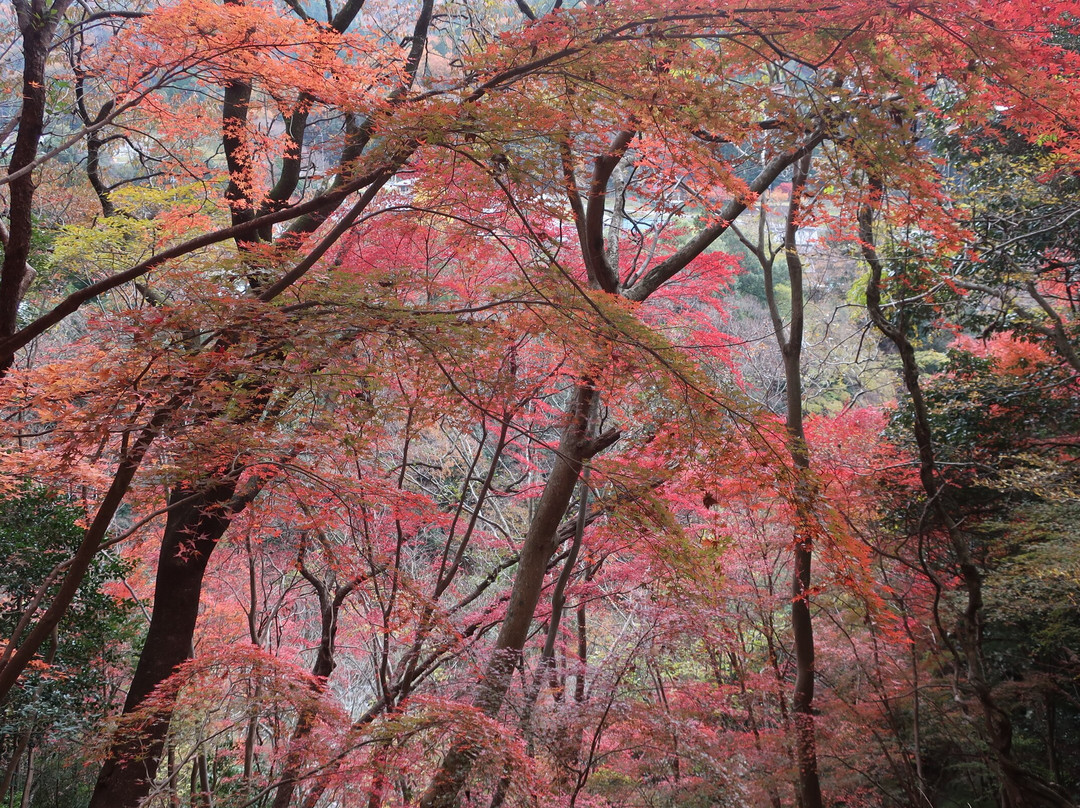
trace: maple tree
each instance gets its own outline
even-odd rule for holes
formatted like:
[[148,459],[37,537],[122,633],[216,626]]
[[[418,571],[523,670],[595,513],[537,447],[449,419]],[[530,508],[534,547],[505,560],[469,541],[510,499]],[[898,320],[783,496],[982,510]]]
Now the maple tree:
[[[956,671],[958,700],[982,711],[977,737],[955,731],[957,748],[989,747],[986,770],[1007,805],[1069,805],[1057,766],[1045,777],[1011,749],[1011,723],[984,646],[990,559],[972,554],[940,452],[957,440],[933,436],[915,335],[970,327],[975,294],[996,298],[1017,322],[1010,361],[1045,366],[1063,403],[1075,397],[1071,218],[1031,204],[1042,188],[1067,198],[1075,171],[1075,3],[761,4],[624,2],[528,5],[345,0],[341,5],[190,0],[115,8],[19,0],[10,19],[21,103],[4,130],[7,205],[0,290],[3,432],[0,491],[14,503],[28,478],[86,507],[78,543],[18,605],[0,665],[0,703],[27,686],[105,549],[134,564],[123,583],[148,614],[148,629],[112,734],[89,754],[102,763],[91,805],[181,804],[513,804],[538,798],[554,804],[889,804],[934,793],[926,771],[926,677]],[[897,389],[911,398],[914,450],[883,436],[887,398],[829,409],[804,384],[811,280],[803,259],[811,230],[864,260],[855,302],[900,355]],[[1018,204],[1035,224],[1020,242],[951,197],[929,129],[946,132],[952,150],[975,155],[989,137],[1023,143],[1033,156],[1011,168],[1033,189]],[[781,355],[783,418],[757,403],[725,320],[743,268],[729,249],[736,229],[762,270],[769,334]],[[1046,501],[1034,468],[1068,461],[1068,423],[1017,489]],[[925,502],[922,521],[891,533],[905,511],[897,496]],[[961,591],[956,640],[941,621]],[[770,221],[782,221],[782,246],[768,243]],[[786,289],[772,266],[783,255]]]

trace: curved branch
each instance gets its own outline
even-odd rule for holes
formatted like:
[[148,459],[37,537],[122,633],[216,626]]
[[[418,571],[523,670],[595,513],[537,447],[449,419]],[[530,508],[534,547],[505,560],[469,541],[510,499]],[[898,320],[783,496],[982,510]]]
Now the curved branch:
[[642,278],[631,287],[622,291],[625,297],[634,301],[644,301],[665,282],[676,275],[720,237],[730,227],[730,222],[738,216],[790,166],[817,147],[826,137],[825,131],[820,129],[810,135],[804,143],[775,157],[766,164],[759,173],[748,185],[749,194],[729,201],[719,212],[717,223],[701,232],[683,247],[648,270]]

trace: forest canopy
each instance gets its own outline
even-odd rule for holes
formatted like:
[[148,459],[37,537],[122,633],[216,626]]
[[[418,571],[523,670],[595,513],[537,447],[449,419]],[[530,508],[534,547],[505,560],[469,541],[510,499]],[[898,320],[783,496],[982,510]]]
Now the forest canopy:
[[1074,0],[786,2],[623,0],[14,0],[0,11],[0,209],[0,804],[25,808],[320,808],[338,806],[643,808],[880,806],[1074,808],[1080,798],[1080,116],[1080,4]]

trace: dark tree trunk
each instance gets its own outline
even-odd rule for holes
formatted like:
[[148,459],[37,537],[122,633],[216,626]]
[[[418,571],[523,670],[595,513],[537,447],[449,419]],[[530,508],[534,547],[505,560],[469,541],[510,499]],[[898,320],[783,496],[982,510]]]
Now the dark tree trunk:
[[[163,535],[156,576],[154,603],[148,635],[124,705],[124,714],[129,715],[141,708],[149,697],[190,657],[204,574],[213,550],[239,508],[233,501],[235,482],[219,482],[198,493],[184,486],[175,488],[169,499],[170,510]],[[173,695],[165,697],[146,718],[140,732],[132,732],[112,750],[101,770],[90,803],[90,808],[136,808],[148,794],[157,770],[170,720]]]
[[[19,115],[19,127],[8,168],[9,182],[9,226],[3,236],[4,259],[0,271],[0,337],[12,336],[17,329],[17,317],[19,305],[26,290],[33,225],[32,217],[35,186],[31,167],[36,159],[38,147],[44,128],[48,83],[46,79],[46,65],[54,33],[71,0],[54,0],[51,6],[43,0],[15,0],[14,5],[23,44],[22,104]],[[1,369],[6,371],[12,361],[10,357]]]
[[1066,785],[1060,765],[1060,759],[1057,752],[1056,735],[1057,714],[1056,703],[1053,693],[1047,691],[1044,695],[1044,703],[1046,715],[1046,723],[1047,739],[1046,743],[1047,753],[1047,763],[1055,783],[1063,789]]
[[1012,724],[1009,716],[996,701],[985,671],[982,636],[983,620],[982,574],[971,552],[968,539],[946,504],[947,486],[939,481],[928,407],[922,392],[919,367],[914,347],[907,334],[907,320],[901,307],[895,322],[884,317],[881,300],[884,264],[876,249],[874,229],[875,209],[886,191],[878,179],[870,178],[870,200],[861,207],[858,217],[863,256],[871,271],[866,294],[868,312],[875,327],[896,346],[902,362],[903,380],[913,410],[913,434],[918,449],[920,480],[930,508],[938,520],[954,555],[966,595],[966,603],[957,625],[956,641],[943,636],[944,643],[954,655],[957,666],[965,671],[966,685],[980,707],[983,721],[983,735],[992,756],[991,761],[999,780],[1003,805],[1007,808],[1074,808],[1075,804],[1042,778],[1026,770],[1016,762],[1012,749]]
[[763,269],[769,314],[783,361],[786,397],[785,406],[788,452],[792,466],[795,519],[791,597],[791,618],[796,667],[796,677],[792,702],[795,732],[794,747],[798,773],[797,790],[800,808],[823,808],[816,750],[816,733],[813,704],[815,685],[815,646],[809,595],[811,587],[814,538],[816,533],[815,506],[816,495],[804,426],[801,361],[805,311],[803,267],[796,240],[801,212],[801,205],[812,157],[811,149],[795,163],[782,247],[790,286],[790,321],[785,327],[777,299],[773,270],[778,251],[767,243],[764,212],[759,220],[758,242],[754,244],[739,235],[755,255]]

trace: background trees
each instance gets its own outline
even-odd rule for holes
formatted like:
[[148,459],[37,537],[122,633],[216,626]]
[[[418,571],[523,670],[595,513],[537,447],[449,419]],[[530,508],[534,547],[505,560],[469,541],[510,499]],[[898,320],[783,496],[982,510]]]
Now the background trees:
[[[89,704],[120,714],[84,756],[99,772],[91,804],[318,805],[632,804],[1069,804],[1073,648],[1068,614],[1050,614],[1038,647],[1008,642],[1023,622],[1004,605],[1048,555],[1068,567],[1070,511],[1075,387],[1071,230],[1075,54],[1062,44],[1076,18],[1073,4],[728,6],[613,3],[580,6],[349,2],[339,5],[183,2],[124,9],[18,5],[10,21],[23,100],[7,126],[9,214],[1,279],[5,501],[17,511],[32,495],[84,510],[55,529],[64,557],[42,553],[25,591],[4,584],[11,617],[0,679],[5,714],[66,663],[48,649],[81,624],[81,599],[101,596],[110,653],[91,659],[124,685]],[[724,324],[754,269],[748,251],[765,271],[760,292],[784,369],[771,380]],[[26,761],[40,742],[25,721],[5,731],[9,796],[54,804]],[[827,253],[854,283],[831,288],[805,256]],[[144,616],[127,678],[125,602]],[[819,369],[803,346],[807,332],[829,348]],[[1071,598],[1068,571],[1041,583]]]

